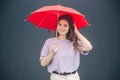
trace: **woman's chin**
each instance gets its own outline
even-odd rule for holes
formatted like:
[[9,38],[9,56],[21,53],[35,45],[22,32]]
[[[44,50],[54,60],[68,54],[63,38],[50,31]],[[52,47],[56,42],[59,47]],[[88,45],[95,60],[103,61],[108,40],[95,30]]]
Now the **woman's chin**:
[[66,33],[60,33],[60,35],[66,35]]

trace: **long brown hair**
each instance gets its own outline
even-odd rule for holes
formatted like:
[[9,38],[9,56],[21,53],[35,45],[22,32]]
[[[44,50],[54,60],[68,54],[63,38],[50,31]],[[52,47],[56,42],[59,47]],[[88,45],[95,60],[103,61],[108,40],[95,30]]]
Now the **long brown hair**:
[[[75,33],[74,32],[74,24],[73,26],[74,22],[71,16],[72,15],[66,14],[64,15],[60,16],[58,20],[58,22],[63,19],[68,21],[69,25],[69,30],[67,34],[66,35],[67,39],[71,41],[72,42],[73,40],[73,45],[76,50],[80,49],[77,47],[79,46],[77,37]],[[57,36],[59,36],[59,33],[57,31]]]

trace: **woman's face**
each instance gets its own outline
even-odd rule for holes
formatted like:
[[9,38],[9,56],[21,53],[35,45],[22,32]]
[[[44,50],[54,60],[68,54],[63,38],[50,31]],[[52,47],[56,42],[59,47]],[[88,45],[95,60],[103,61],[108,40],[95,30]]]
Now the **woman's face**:
[[60,35],[66,35],[68,33],[69,29],[69,24],[67,20],[62,19],[62,20],[59,21],[57,25],[57,30]]

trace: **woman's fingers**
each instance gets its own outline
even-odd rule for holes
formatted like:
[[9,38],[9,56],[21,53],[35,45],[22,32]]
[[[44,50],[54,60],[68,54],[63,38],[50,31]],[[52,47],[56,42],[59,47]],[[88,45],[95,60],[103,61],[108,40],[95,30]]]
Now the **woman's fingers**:
[[53,43],[52,46],[52,51],[53,49],[55,53],[57,50],[57,43]]

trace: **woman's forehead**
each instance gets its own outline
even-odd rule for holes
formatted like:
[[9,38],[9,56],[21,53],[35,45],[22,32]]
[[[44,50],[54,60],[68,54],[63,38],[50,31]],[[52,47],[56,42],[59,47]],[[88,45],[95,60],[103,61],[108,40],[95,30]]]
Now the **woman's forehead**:
[[64,19],[62,19],[57,23],[64,23],[68,24],[68,21]]

